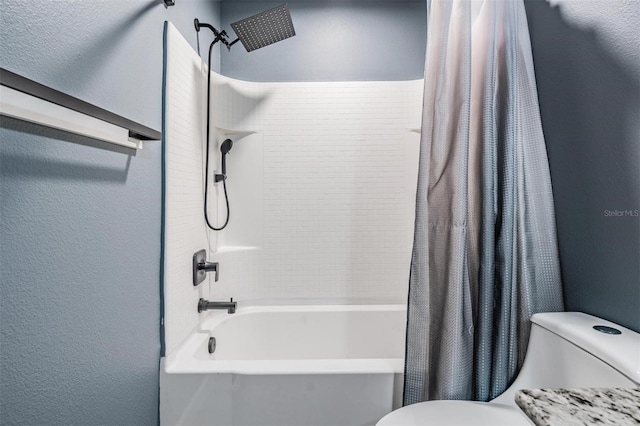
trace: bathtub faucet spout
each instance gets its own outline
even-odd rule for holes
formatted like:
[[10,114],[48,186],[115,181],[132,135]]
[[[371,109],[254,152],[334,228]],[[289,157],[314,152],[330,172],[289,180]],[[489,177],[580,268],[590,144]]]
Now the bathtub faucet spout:
[[231,314],[235,313],[236,309],[237,303],[233,301],[233,298],[230,299],[230,302],[220,302],[208,301],[200,297],[197,308],[199,313],[212,309],[227,309],[228,313]]

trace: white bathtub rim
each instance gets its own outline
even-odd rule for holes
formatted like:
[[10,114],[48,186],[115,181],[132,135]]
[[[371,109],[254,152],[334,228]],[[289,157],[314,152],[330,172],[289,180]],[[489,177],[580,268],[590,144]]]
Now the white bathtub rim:
[[277,313],[326,312],[379,311],[406,311],[406,305],[394,304],[377,304],[375,305],[276,305],[262,306],[256,305],[244,306],[240,305],[234,314],[229,314],[223,311],[209,312],[206,318],[200,322],[198,330],[202,332],[207,332],[224,322],[231,320],[240,316],[256,313]]
[[201,322],[199,327],[171,354],[163,359],[163,367],[166,374],[211,374],[267,375],[336,374],[397,374],[404,372],[404,358],[349,359],[259,360],[216,360],[195,358],[194,354],[205,345],[209,338],[215,334],[215,328],[225,322],[241,316],[256,313],[316,312],[391,311],[405,311],[407,306],[396,304],[381,304],[379,305],[308,305],[246,306],[238,308],[236,313],[231,315],[221,311],[211,313]]
[[164,370],[166,374],[226,374],[249,375],[320,375],[343,374],[395,374],[402,373],[404,368],[404,359],[348,359],[288,360],[219,360],[215,361],[207,360],[201,360],[185,363],[165,359]]

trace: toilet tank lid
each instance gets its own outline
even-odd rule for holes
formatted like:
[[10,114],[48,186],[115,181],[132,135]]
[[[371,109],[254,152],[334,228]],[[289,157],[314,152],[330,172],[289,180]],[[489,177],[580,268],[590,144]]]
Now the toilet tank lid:
[[[553,312],[551,313],[539,313],[532,316],[531,321],[536,324],[574,344],[608,364],[635,383],[640,385],[640,334],[611,322],[586,314],[578,312]],[[619,334],[608,334],[598,331],[593,327],[600,325],[614,328],[622,332]]]

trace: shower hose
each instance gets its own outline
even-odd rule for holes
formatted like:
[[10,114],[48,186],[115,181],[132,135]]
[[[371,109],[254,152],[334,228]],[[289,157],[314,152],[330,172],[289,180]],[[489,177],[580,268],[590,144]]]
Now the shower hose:
[[226,185],[226,176],[223,176],[222,181],[226,206],[226,219],[224,223],[221,227],[216,227],[211,224],[208,215],[208,193],[209,171],[210,143],[210,99],[211,77],[210,73],[212,50],[216,40],[210,44],[208,55],[207,82],[207,95],[206,118],[206,150],[204,194],[204,215],[207,226],[212,230],[219,231],[223,229],[228,225],[230,217],[230,208]]

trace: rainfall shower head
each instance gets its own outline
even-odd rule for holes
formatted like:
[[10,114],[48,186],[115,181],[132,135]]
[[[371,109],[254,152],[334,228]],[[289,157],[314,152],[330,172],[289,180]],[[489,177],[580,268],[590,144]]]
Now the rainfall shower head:
[[231,24],[231,26],[248,52],[255,50],[296,35],[287,3],[279,6],[244,19]]

